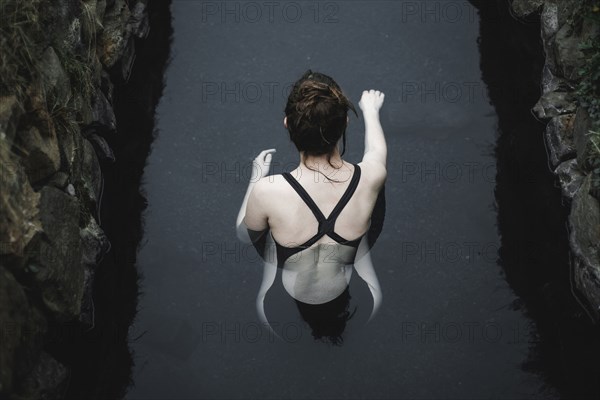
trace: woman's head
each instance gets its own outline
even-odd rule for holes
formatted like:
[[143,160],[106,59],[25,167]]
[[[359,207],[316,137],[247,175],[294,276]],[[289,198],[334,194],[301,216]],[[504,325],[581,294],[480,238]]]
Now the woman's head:
[[342,92],[338,84],[330,76],[308,70],[294,85],[289,96],[285,110],[288,131],[291,139],[298,150],[308,156],[315,156],[328,155],[328,160],[335,150],[337,144],[341,138],[343,145],[342,156],[345,150],[345,136],[348,118],[347,114],[349,109],[358,116],[354,107],[347,97]]

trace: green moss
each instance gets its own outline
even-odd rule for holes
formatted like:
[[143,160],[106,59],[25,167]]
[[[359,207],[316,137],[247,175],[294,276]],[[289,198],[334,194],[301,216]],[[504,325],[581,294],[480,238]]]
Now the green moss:
[[73,92],[81,93],[85,99],[89,99],[94,90],[93,75],[92,67],[90,67],[91,63],[89,60],[84,60],[77,56],[72,55],[68,56],[64,56],[59,53],[58,55],[62,65],[70,79]]
[[[44,49],[49,43],[49,37],[46,31],[52,27],[46,26],[53,23],[46,15],[47,8],[55,6],[49,0],[1,0],[0,8],[0,96],[16,94],[19,101],[23,105],[26,88],[39,77],[40,73],[38,60]],[[80,3],[80,13],[79,17],[84,27],[84,37],[87,50],[80,54],[73,54],[55,47],[56,52],[65,71],[70,80],[73,92],[81,94],[86,101],[90,99],[95,87],[93,67],[94,63],[96,43],[96,23],[94,14],[86,3]],[[52,99],[47,99],[49,112],[55,106]],[[74,104],[69,104],[70,108],[75,108]],[[62,125],[60,120],[57,125]]]
[[90,218],[93,218],[91,211],[94,207],[94,200],[90,198],[87,191],[84,186],[86,184],[80,179],[76,179],[73,183],[76,195],[79,201],[79,227],[82,229],[86,227]]
[[[590,172],[592,176],[592,185],[591,192],[597,197],[599,197],[600,191],[600,30],[596,30],[596,34],[580,45],[580,48],[585,57],[585,64],[579,72],[580,80],[577,90],[580,105],[584,107],[589,113],[592,123],[592,129],[589,133],[592,149],[586,160],[586,167]],[[591,0],[586,3],[584,10],[584,18],[591,20],[598,26],[600,23],[600,2],[596,0]]]
[[596,128],[600,126],[600,38],[596,37],[588,40],[579,47],[586,57],[586,64],[580,69],[579,73],[581,80],[578,87],[577,92],[581,105],[585,107],[589,113]]
[[82,54],[64,53],[57,48],[57,54],[65,71],[69,77],[72,87],[73,92],[81,93],[85,99],[90,99],[94,89],[94,72],[92,67],[94,63],[96,43],[96,35],[94,15],[86,3],[81,3],[81,13],[78,18],[82,21],[83,29],[83,37],[87,50]]
[[55,128],[59,131],[68,133],[69,135],[79,134],[79,127],[76,118],[76,109],[73,105],[72,97],[61,103],[53,94],[49,94],[46,99],[46,105]]
[[595,197],[600,199],[600,131],[596,130],[589,131],[590,141],[592,145],[592,150],[588,156],[587,163],[589,164],[591,177],[591,186],[590,191]]
[[0,94],[5,95],[16,94],[19,99],[23,99],[23,89],[31,79],[39,73],[37,69],[36,56],[40,54],[39,44],[43,35],[40,20],[40,0],[1,0],[0,5],[0,59]]

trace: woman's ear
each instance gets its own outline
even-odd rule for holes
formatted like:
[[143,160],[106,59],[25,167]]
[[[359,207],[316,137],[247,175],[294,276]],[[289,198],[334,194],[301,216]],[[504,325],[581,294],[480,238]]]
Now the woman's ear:
[[283,118],[285,119],[283,120],[285,128],[287,129],[287,116]]

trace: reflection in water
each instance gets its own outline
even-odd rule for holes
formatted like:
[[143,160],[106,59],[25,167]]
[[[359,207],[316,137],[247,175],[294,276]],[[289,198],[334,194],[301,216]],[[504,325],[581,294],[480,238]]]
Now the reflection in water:
[[[358,310],[356,305],[350,313],[349,309],[351,296],[348,287],[352,273],[352,265],[358,274],[368,286],[373,299],[373,308],[368,321],[374,317],[382,302],[382,294],[374,267],[370,256],[370,252],[381,232],[385,215],[385,185],[378,196],[372,215],[369,229],[362,239],[353,259],[346,266],[346,283],[344,291],[337,298],[321,304],[310,304],[294,299],[296,305],[302,318],[310,327],[315,340],[321,340],[336,345],[341,345],[343,341],[342,335],[348,322]],[[264,304],[266,296],[276,279],[278,269],[282,271],[282,282],[285,286],[285,272],[289,265],[283,264],[278,268],[277,255],[277,246],[269,232],[256,232],[248,230],[252,242],[257,251],[264,261],[263,279],[256,300],[257,312],[260,320],[274,336],[281,337],[272,329],[265,312]],[[309,257],[305,256],[296,258],[292,264],[301,260],[315,260]],[[293,293],[288,293],[293,297]]]
[[308,304],[295,300],[298,309],[303,320],[306,321],[312,330],[312,334],[315,340],[319,340],[324,339],[335,345],[341,345],[343,342],[342,334],[346,327],[347,323],[354,315],[358,306],[355,306],[351,314],[349,310],[349,306],[351,297],[347,286],[343,293],[335,299],[323,304]]

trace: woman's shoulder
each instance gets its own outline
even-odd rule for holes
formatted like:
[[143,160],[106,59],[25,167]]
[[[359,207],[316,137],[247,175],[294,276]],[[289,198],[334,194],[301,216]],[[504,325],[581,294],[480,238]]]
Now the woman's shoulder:
[[378,191],[384,184],[387,177],[387,171],[386,167],[382,164],[376,161],[370,160],[364,160],[356,164],[360,167],[361,173],[361,179],[364,179],[369,186]]
[[286,183],[284,178],[282,174],[273,174],[260,178],[256,183],[254,189],[258,195],[272,195],[281,193],[285,187]]

